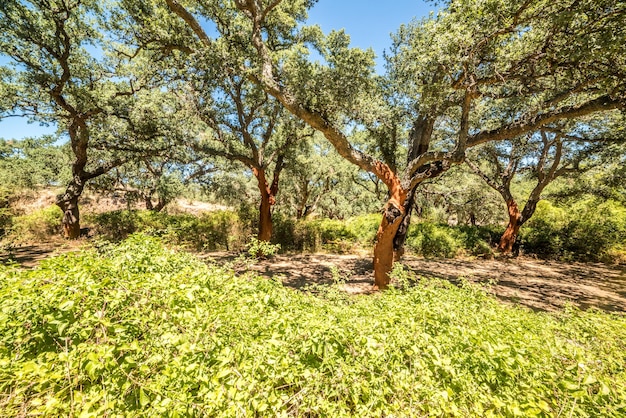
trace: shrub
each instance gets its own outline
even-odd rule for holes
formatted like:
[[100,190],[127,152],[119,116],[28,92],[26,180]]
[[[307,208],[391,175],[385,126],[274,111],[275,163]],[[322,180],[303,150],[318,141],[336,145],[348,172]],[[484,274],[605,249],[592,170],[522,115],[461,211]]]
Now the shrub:
[[356,241],[356,236],[349,230],[344,222],[339,220],[325,219],[315,219],[311,220],[302,220],[296,223],[294,231],[294,243],[298,250],[314,251],[325,250],[335,252],[345,252],[350,250],[354,245]]
[[604,261],[613,262],[621,260],[621,249],[626,247],[626,208],[618,202],[613,201],[599,202],[594,199],[590,199],[579,202],[566,210],[554,206],[546,201],[541,201],[535,214],[521,230],[521,245],[525,252],[532,253],[545,258],[553,257],[589,261]]
[[283,250],[302,250],[301,245],[298,243],[294,242],[296,234],[295,232],[297,221],[294,219],[276,211],[272,216],[273,224],[272,242],[276,244],[280,244]]
[[12,224],[13,212],[8,208],[4,208],[0,207],[0,237],[4,236],[9,229],[11,228]]
[[345,221],[325,218],[319,219],[302,219],[296,221],[278,214],[274,216],[274,233],[273,242],[280,243],[283,249],[302,251],[317,251],[348,252],[358,245],[369,247],[373,245],[380,218],[380,214],[363,215],[351,218]]
[[407,239],[407,246],[418,254],[428,257],[445,257],[449,258],[457,255],[463,247],[462,235],[452,227],[443,224],[423,223],[418,223],[410,227]]
[[11,234],[20,240],[43,240],[51,236],[60,234],[61,230],[61,223],[63,214],[60,208],[54,204],[49,207],[35,211],[29,214],[13,217],[12,220]]
[[367,214],[349,218],[346,222],[346,227],[354,237],[355,236],[358,243],[365,246],[373,245],[375,241],[378,228],[381,222],[382,216],[381,214]]
[[192,222],[187,224],[185,228],[181,227],[179,234],[179,239],[183,242],[189,241],[196,249],[211,250],[223,249],[230,250],[241,249],[245,244],[245,240],[249,233],[241,223],[237,214],[233,211],[221,210],[220,211],[208,212],[201,215],[198,220],[196,225]]
[[247,246],[247,251],[248,255],[254,258],[263,259],[271,258],[280,251],[281,245],[259,240],[253,237],[250,242]]
[[204,213],[198,216],[188,214],[170,215],[166,213],[141,210],[121,210],[94,215],[89,218],[95,225],[96,232],[106,239],[113,241],[119,241],[136,232],[148,232],[154,235],[166,237],[170,242],[198,250],[242,249],[245,244],[244,240],[248,234],[239,220],[238,215],[231,211],[217,211]]

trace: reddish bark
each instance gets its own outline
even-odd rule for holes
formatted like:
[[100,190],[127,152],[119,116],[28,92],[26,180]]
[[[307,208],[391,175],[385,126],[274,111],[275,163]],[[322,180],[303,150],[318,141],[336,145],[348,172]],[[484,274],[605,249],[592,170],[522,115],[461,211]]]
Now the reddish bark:
[[397,175],[390,170],[388,166],[382,163],[377,163],[377,168],[380,172],[379,178],[382,178],[390,191],[390,197],[385,206],[383,212],[383,217],[377,233],[377,241],[374,248],[374,283],[376,288],[381,290],[386,289],[390,281],[389,272],[392,270],[395,257],[401,255],[394,252],[394,239],[399,228],[404,218],[405,212],[404,204],[407,197],[407,193],[403,188]]
[[259,228],[257,237],[261,241],[270,241],[273,229],[273,224],[271,210],[273,205],[276,203],[275,196],[278,190],[278,185],[277,176],[271,187],[267,182],[264,169],[252,168],[253,173],[257,179],[257,182],[261,196],[261,202],[259,208]]
[[497,250],[504,254],[509,254],[511,253],[518,234],[522,224],[522,215],[517,204],[514,200],[510,199],[506,201],[509,215],[509,222],[506,229],[501,238]]

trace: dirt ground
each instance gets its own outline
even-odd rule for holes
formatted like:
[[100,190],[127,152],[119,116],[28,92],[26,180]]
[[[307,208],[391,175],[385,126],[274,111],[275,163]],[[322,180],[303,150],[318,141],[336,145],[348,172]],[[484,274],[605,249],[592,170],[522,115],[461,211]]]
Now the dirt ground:
[[[613,266],[596,263],[568,263],[522,258],[493,260],[473,259],[427,259],[411,256],[405,256],[402,263],[419,276],[441,278],[458,284],[460,277],[475,283],[490,284],[489,290],[505,303],[518,304],[538,311],[555,311],[570,303],[582,309],[595,308],[613,312],[626,313],[626,266]],[[349,293],[367,293],[372,291],[373,274],[371,257],[363,255],[309,254],[278,255],[272,259],[257,262],[249,268],[267,277],[279,275],[286,286],[301,288],[310,283],[327,284],[332,283],[337,275],[345,281],[344,288]],[[233,259],[233,255],[214,253],[208,257],[218,263]]]
[[[552,311],[560,309],[568,302],[582,309],[594,308],[626,314],[626,266],[613,266],[596,263],[568,263],[522,258],[492,260],[474,259],[428,259],[412,256],[405,256],[402,263],[419,276],[441,278],[456,283],[463,278],[475,283],[490,284],[489,291],[506,303],[517,304],[541,311]],[[254,262],[248,268],[266,277],[279,276],[286,286],[301,288],[309,284],[331,284],[337,278],[345,281],[344,288],[349,293],[368,293],[372,291],[372,258],[367,255],[305,254],[276,255],[273,259]],[[10,253],[0,254],[0,262],[7,262],[9,258],[25,268],[32,268],[45,258],[64,252],[77,250],[84,242],[79,241],[74,243],[63,242],[40,245],[19,246],[12,248]],[[200,255],[208,262],[222,263],[235,260],[236,254],[221,252]],[[237,273],[243,273],[246,269],[240,266]]]

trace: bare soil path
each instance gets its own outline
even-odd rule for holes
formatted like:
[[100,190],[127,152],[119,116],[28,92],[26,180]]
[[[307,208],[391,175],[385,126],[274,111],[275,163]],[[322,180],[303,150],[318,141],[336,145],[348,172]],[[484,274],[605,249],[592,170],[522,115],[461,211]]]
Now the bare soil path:
[[[402,263],[419,276],[441,278],[457,284],[462,278],[475,283],[488,284],[491,292],[504,302],[525,306],[535,310],[550,311],[561,309],[567,302],[583,309],[594,308],[626,314],[626,265],[614,266],[597,263],[569,263],[522,258],[486,260],[480,259],[428,259],[412,256],[405,256]],[[344,281],[344,289],[350,293],[368,293],[372,291],[372,261],[370,255],[306,254],[288,254],[277,256],[269,260],[258,261],[245,268],[239,268],[236,272],[241,273],[248,269],[266,277],[279,277],[287,287],[302,288],[310,284],[331,284],[337,279]],[[63,242],[19,246],[0,254],[0,262],[14,261],[26,268],[33,268],[43,259],[60,253],[78,250],[85,242],[80,240],[73,243]],[[221,263],[235,260],[236,254],[223,252],[203,254],[200,257],[210,262]]]
[[[488,284],[490,291],[506,303],[517,304],[541,311],[555,311],[570,303],[582,309],[595,308],[613,312],[626,313],[626,266],[613,266],[597,263],[569,263],[522,258],[489,260],[477,259],[428,259],[412,256],[405,256],[402,263],[419,276],[441,278],[457,284],[462,278],[474,283]],[[308,284],[329,284],[334,282],[337,275],[345,281],[344,288],[349,293],[367,293],[371,291],[373,279],[371,257],[359,255],[312,254],[291,254],[277,256],[270,260],[261,260],[252,265],[250,269],[266,277],[280,276],[286,286],[301,288]],[[233,259],[233,255],[214,253],[207,255],[218,263]]]
[[16,263],[25,268],[32,268],[38,265],[42,260],[64,253],[72,251],[79,251],[84,245],[86,241],[82,239],[74,241],[60,240],[43,243],[21,244],[0,249],[0,263]]

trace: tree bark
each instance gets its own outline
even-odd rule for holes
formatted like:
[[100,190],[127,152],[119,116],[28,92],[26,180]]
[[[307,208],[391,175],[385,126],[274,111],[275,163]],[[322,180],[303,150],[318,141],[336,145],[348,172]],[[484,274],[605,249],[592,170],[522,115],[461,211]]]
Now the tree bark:
[[64,237],[70,239],[77,239],[80,235],[80,215],[79,211],[78,200],[84,188],[84,183],[80,176],[76,175],[69,184],[64,194],[57,195],[56,203],[63,212],[63,216],[62,221]]
[[156,206],[152,201],[152,194],[151,194],[144,196],[145,205],[146,209],[150,211],[156,212],[160,212],[166,205],[168,202],[166,200],[159,196],[157,200]]
[[416,189],[414,189],[408,192],[406,200],[404,204],[405,213],[398,229],[395,235],[393,243],[393,261],[399,261],[404,254],[405,250],[405,244],[407,236],[414,204]]
[[503,254],[510,254],[512,250],[522,224],[522,215],[517,204],[513,199],[506,200],[509,216],[509,222],[505,231],[501,237],[498,247],[498,250]]
[[[415,119],[409,135],[410,145],[409,151],[407,157],[407,164],[408,164],[422,154],[428,151],[429,146],[434,127],[435,119],[420,116]],[[393,261],[399,261],[405,252],[405,244],[410,224],[417,186],[409,190],[405,201],[403,205],[404,209],[404,216],[399,226],[393,241]]]
[[390,281],[389,274],[393,268],[394,256],[394,240],[397,232],[405,216],[405,203],[407,199],[407,193],[401,185],[399,178],[385,165],[382,164],[378,166],[382,169],[387,168],[384,178],[387,185],[390,191],[390,197],[383,209],[383,215],[381,223],[377,232],[377,240],[374,249],[374,257],[373,261],[374,271],[374,282],[375,288],[382,290],[387,288]]
[[154,211],[154,206],[152,202],[151,195],[150,197],[149,195],[144,198],[146,210],[153,211]]
[[261,241],[270,241],[273,229],[273,224],[271,211],[272,207],[275,203],[275,195],[277,191],[277,179],[275,175],[276,185],[275,187],[273,183],[271,188],[267,182],[264,169],[252,168],[253,173],[257,179],[257,182],[261,196],[261,201],[259,207],[259,228],[257,238]]

